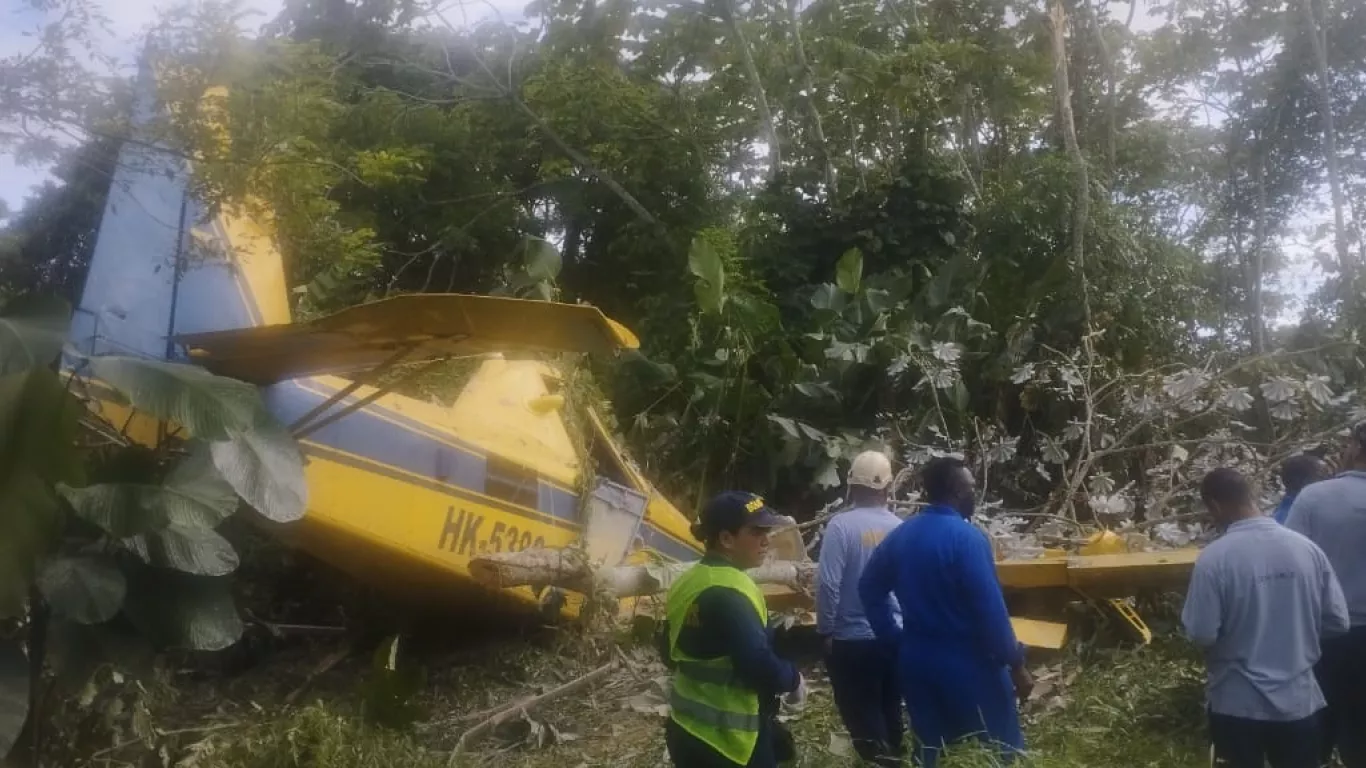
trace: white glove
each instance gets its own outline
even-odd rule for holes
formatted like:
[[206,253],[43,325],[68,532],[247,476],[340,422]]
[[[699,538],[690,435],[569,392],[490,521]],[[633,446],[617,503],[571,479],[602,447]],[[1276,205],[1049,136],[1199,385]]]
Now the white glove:
[[792,710],[801,710],[805,705],[808,693],[808,689],[804,677],[799,674],[799,684],[795,690],[783,695],[781,702],[785,708]]

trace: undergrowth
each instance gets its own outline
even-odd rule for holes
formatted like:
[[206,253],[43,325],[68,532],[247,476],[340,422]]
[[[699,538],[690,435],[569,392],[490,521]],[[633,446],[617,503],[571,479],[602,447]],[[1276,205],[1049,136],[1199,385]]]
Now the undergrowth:
[[[1208,765],[1199,664],[1187,646],[1176,640],[1158,640],[1152,646],[1135,650],[1094,650],[1071,655],[1051,665],[1052,680],[1026,708],[1024,717],[1030,755],[1015,765],[1027,768],[1203,768]],[[423,745],[420,739],[367,726],[344,702],[316,703],[233,733],[206,740],[181,768],[435,768],[447,765],[448,753],[444,748]],[[462,761],[463,766],[495,765],[501,768],[575,768],[582,766],[647,767],[662,765],[662,720],[604,702],[591,706],[582,701],[563,702],[544,713],[532,713],[568,736],[553,746],[536,749],[485,744]],[[828,688],[817,681],[806,711],[789,722],[800,747],[798,766],[840,768],[857,764],[838,747],[842,729],[834,712]],[[993,754],[967,744],[952,751],[941,763],[945,768],[994,768],[1000,763]]]

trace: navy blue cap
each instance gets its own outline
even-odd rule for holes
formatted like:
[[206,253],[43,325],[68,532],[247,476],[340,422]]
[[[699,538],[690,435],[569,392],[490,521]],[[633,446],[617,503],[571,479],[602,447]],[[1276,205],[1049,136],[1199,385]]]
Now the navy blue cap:
[[740,491],[726,491],[715,496],[706,504],[701,513],[699,523],[704,530],[715,533],[722,531],[735,531],[746,526],[769,528],[785,525],[788,521],[774,512],[759,495]]

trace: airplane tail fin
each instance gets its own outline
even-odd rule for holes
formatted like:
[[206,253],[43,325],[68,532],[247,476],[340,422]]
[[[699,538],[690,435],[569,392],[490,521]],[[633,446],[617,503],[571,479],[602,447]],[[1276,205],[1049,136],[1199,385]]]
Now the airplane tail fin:
[[[157,359],[181,359],[185,355],[173,339],[178,335],[290,322],[282,259],[268,232],[251,216],[241,210],[209,211],[193,194],[191,163],[179,152],[138,140],[126,142],[120,152],[81,299],[73,317],[70,341],[83,354],[122,354]],[[152,66],[145,61],[140,74],[134,116],[135,126],[147,126],[159,109]]]

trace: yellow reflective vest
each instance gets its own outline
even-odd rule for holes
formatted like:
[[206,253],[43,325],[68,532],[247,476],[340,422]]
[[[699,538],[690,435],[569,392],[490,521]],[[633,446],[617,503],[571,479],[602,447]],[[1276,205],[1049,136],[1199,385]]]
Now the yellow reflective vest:
[[678,640],[699,595],[710,587],[723,587],[737,590],[749,600],[763,623],[767,622],[766,601],[760,589],[746,573],[730,566],[714,566],[698,563],[683,574],[672,586],[667,597],[667,611],[669,650],[674,672],[670,696],[671,718],[678,726],[739,765],[747,764],[755,749],[760,728],[760,706],[758,693],[735,678],[732,662],[728,657],[704,660],[691,657],[679,649]]

